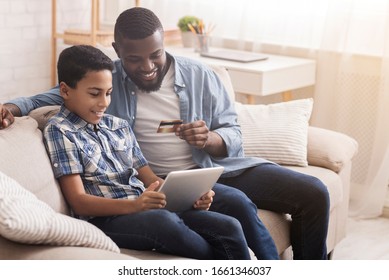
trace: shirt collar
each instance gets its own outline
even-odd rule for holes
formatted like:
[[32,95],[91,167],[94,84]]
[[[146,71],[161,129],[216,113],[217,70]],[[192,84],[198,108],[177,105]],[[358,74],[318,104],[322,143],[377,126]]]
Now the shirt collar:
[[121,80],[124,81],[128,78],[129,80],[128,76],[125,71],[123,67],[121,59],[116,59],[114,62],[114,68],[112,72],[113,74],[118,73],[119,73]]
[[166,51],[166,55],[171,58],[171,63],[174,63],[175,75],[175,83],[174,81],[176,91],[178,91],[181,89],[186,87],[183,77],[182,72],[181,74],[181,69],[179,64],[174,56],[167,52]]
[[[60,109],[60,113],[73,125],[76,130],[88,128],[93,130],[95,129],[95,125],[87,122],[76,114],[67,109],[63,104]],[[100,122],[100,123],[96,125],[98,129],[102,127],[106,127],[106,125],[102,122]]]

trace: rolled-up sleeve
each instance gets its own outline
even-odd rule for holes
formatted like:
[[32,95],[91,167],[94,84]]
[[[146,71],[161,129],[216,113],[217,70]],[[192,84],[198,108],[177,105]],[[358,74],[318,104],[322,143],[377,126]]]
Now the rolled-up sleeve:
[[213,99],[211,103],[212,105],[212,109],[209,114],[212,114],[211,123],[210,129],[220,135],[224,141],[226,145],[228,157],[236,157],[243,156],[242,137],[240,127],[237,121],[237,115],[233,105],[224,86],[219,78],[212,71],[209,78],[210,82],[206,86],[211,94]]
[[29,112],[37,108],[53,105],[61,105],[63,102],[63,100],[59,93],[59,86],[56,86],[48,91],[34,96],[28,97],[21,97],[13,99],[7,102],[9,104],[13,104],[17,106],[20,110],[22,115],[23,116],[27,115]]

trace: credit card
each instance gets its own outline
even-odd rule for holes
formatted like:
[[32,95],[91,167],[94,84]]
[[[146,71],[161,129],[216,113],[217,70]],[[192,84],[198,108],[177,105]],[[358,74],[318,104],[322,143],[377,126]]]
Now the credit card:
[[158,130],[157,128],[157,133],[172,133],[176,131],[177,127],[181,125],[183,122],[183,120],[162,120],[159,125]]

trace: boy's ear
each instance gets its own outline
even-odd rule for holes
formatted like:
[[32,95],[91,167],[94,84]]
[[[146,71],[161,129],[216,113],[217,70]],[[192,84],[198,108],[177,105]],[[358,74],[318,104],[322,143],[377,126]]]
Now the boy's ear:
[[60,95],[65,99],[68,99],[69,97],[69,89],[68,85],[64,82],[60,82],[59,87],[60,91]]
[[118,58],[120,58],[120,53],[119,55],[118,47],[116,42],[112,42],[112,47],[114,48],[116,55],[117,53]]

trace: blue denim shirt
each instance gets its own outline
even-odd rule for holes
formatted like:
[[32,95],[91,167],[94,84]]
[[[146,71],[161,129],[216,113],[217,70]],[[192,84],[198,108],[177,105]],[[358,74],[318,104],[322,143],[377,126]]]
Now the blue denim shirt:
[[[175,67],[175,81],[174,90],[178,96],[180,101],[180,114],[185,123],[196,121],[201,119],[205,121],[209,129],[219,134],[223,139],[226,145],[228,157],[212,157],[203,150],[192,148],[193,159],[198,166],[203,167],[224,166],[225,169],[223,177],[228,177],[238,175],[247,168],[259,165],[268,161],[260,158],[248,157],[244,157],[240,127],[237,122],[237,116],[232,103],[229,98],[227,92],[222,83],[215,73],[201,62],[187,58],[186,57],[172,57]],[[113,72],[113,91],[111,97],[111,103],[106,113],[108,113],[127,120],[133,129],[136,120],[137,98],[135,84],[129,79],[122,66],[120,60],[116,60]],[[51,105],[60,105],[63,101],[57,86],[47,92],[30,97],[23,97],[12,100],[8,102],[16,105],[20,108],[22,115],[26,115],[32,110],[39,107]]]

